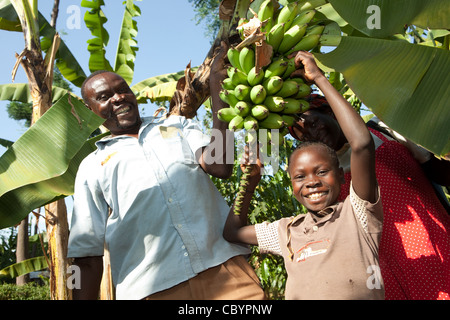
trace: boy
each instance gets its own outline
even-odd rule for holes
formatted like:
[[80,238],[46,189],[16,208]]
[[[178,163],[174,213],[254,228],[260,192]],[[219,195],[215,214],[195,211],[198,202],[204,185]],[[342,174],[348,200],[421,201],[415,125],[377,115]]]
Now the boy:
[[[235,216],[232,208],[225,226],[224,236],[228,241],[255,245],[259,245],[261,251],[283,255],[288,276],[286,287],[286,299],[384,299],[384,290],[379,270],[378,255],[378,247],[382,225],[382,208],[375,173],[374,143],[364,122],[351,106],[332,86],[316,65],[313,55],[307,52],[298,52],[295,58],[297,69],[296,74],[302,76],[306,81],[315,83],[328,100],[340,126],[352,149],[351,167],[353,174],[351,193],[344,202],[337,203],[341,185],[344,181],[344,175],[334,151],[323,143],[313,142],[303,144],[291,154],[288,170],[292,183],[293,193],[297,200],[309,210],[307,214],[289,218],[284,218],[273,223],[264,223],[252,226],[247,226],[247,215]],[[260,179],[260,161],[253,171],[241,212],[247,213],[252,194]]]

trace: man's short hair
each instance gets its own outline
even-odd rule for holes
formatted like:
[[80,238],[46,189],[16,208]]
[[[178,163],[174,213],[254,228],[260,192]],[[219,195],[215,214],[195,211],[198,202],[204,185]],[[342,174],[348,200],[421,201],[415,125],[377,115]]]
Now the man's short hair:
[[113,71],[103,70],[99,70],[94,72],[85,79],[81,87],[81,95],[83,100],[86,105],[87,103],[87,97],[86,90],[85,88],[87,83],[94,77],[100,74],[107,73],[107,72],[111,72]]

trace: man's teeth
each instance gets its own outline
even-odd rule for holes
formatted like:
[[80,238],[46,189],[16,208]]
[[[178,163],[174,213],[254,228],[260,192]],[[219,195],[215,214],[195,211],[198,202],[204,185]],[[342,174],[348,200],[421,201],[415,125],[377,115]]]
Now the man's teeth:
[[121,108],[116,114],[118,115],[128,112],[130,109],[129,105],[128,107]]
[[308,195],[307,198],[311,199],[312,200],[316,200],[320,198],[322,196],[326,194],[325,192],[319,192],[317,193],[313,193]]

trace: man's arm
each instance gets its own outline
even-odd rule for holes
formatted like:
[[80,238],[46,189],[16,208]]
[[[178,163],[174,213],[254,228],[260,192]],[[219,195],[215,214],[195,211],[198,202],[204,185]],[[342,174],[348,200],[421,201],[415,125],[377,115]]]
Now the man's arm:
[[99,296],[99,291],[102,277],[103,269],[103,256],[97,256],[95,257],[75,258],[73,264],[79,267],[81,272],[80,279],[80,289],[73,289],[72,292],[73,300],[97,300]]
[[210,89],[212,102],[213,132],[211,143],[207,146],[198,151],[197,158],[201,166],[205,172],[213,176],[224,179],[228,178],[232,175],[234,161],[227,161],[227,151],[234,152],[234,134],[228,130],[228,123],[218,120],[217,112],[221,109],[229,106],[220,99],[219,94],[222,88],[220,83],[227,77],[225,65],[225,59],[228,48],[223,41],[211,67],[210,76]]

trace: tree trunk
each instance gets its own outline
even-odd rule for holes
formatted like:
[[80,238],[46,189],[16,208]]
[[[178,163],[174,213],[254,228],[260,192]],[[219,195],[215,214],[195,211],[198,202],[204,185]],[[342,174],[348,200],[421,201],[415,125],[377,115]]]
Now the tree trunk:
[[[28,255],[29,251],[28,230],[28,217],[21,221],[18,229],[16,249],[16,262],[20,262],[29,258]],[[30,279],[29,274],[25,274],[16,278],[16,285],[20,286],[28,283]]]
[[47,227],[48,244],[49,248],[50,270],[50,282],[51,300],[71,300],[71,292],[67,286],[67,274],[68,262],[67,258],[68,236],[68,225],[66,204],[64,198],[45,206]]

